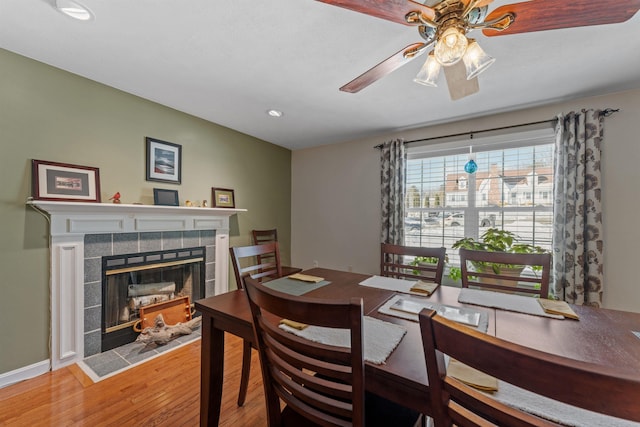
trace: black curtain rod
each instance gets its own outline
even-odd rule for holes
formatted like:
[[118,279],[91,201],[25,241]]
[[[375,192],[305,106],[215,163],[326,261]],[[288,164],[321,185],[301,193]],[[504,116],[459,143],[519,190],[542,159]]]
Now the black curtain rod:
[[[539,121],[520,124],[500,127],[493,128],[476,131],[470,131],[456,134],[452,134],[434,137],[426,138],[415,140],[405,141],[404,144],[408,144],[418,142],[422,142],[435,140],[460,136],[473,135],[479,133],[489,132],[493,131],[509,129],[547,123],[553,123],[558,119],[554,118],[552,119]],[[619,111],[619,109],[606,108],[606,109],[601,111],[600,114],[605,117],[609,117],[614,113]],[[379,144],[373,147],[376,148],[381,148],[383,144]]]

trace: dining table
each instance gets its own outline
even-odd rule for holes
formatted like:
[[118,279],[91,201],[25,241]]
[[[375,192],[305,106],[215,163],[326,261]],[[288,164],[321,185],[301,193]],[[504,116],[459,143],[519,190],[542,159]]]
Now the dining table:
[[[580,320],[564,320],[459,303],[458,298],[461,289],[451,286],[440,286],[427,298],[430,303],[478,309],[488,315],[487,333],[512,342],[550,353],[615,369],[640,378],[640,313],[629,312],[579,305],[570,305]],[[304,270],[304,274],[320,277],[329,283],[305,293],[305,297],[328,299],[362,297],[365,315],[404,326],[407,333],[383,364],[365,362],[365,386],[368,391],[427,415],[431,413],[428,381],[419,324],[414,321],[381,313],[377,310],[398,292],[359,284],[373,275],[319,268]],[[224,334],[229,333],[253,342],[254,338],[248,300],[243,290],[233,290],[229,292],[196,301],[195,308],[202,314],[200,426],[217,426],[220,416],[224,369]]]

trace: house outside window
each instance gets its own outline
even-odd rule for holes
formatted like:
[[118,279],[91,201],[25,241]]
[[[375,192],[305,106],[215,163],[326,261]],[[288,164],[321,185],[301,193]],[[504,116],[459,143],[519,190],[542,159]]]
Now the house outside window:
[[421,220],[421,226],[405,231],[405,244],[409,246],[446,247],[451,266],[459,264],[458,251],[450,249],[452,244],[463,237],[478,238],[486,229],[493,227],[512,231],[524,241],[551,250],[553,201],[553,156],[555,136],[552,128],[545,127],[500,135],[476,137],[472,140],[478,171],[471,175],[463,171],[468,158],[470,140],[453,140],[433,145],[421,145],[413,143],[407,147],[408,156],[406,180],[407,187],[419,192],[421,197],[412,196],[414,200],[432,200],[433,195],[439,195],[438,202],[407,208],[407,216]]

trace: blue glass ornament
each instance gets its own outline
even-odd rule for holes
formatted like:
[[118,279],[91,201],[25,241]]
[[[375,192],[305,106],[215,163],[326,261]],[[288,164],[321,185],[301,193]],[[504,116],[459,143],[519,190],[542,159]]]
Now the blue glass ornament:
[[466,173],[472,174],[476,172],[478,168],[478,166],[476,162],[472,159],[471,159],[464,165],[464,169]]

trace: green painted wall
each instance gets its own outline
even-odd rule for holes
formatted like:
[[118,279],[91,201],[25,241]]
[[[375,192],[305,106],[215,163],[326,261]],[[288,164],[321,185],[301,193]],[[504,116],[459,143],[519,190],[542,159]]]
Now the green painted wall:
[[[49,267],[48,226],[44,217],[24,205],[31,192],[31,159],[36,159],[99,167],[103,202],[118,190],[124,203],[140,202],[152,205],[154,187],[178,189],[181,201],[211,199],[211,187],[234,188],[237,208],[247,208],[248,212],[231,217],[231,246],[248,244],[250,229],[277,227],[285,264],[290,261],[291,152],[285,149],[32,60],[0,49],[0,210],[0,323],[4,325],[0,340],[0,374],[49,359]],[[183,152],[182,185],[147,182],[145,178],[145,136],[181,144]]]

